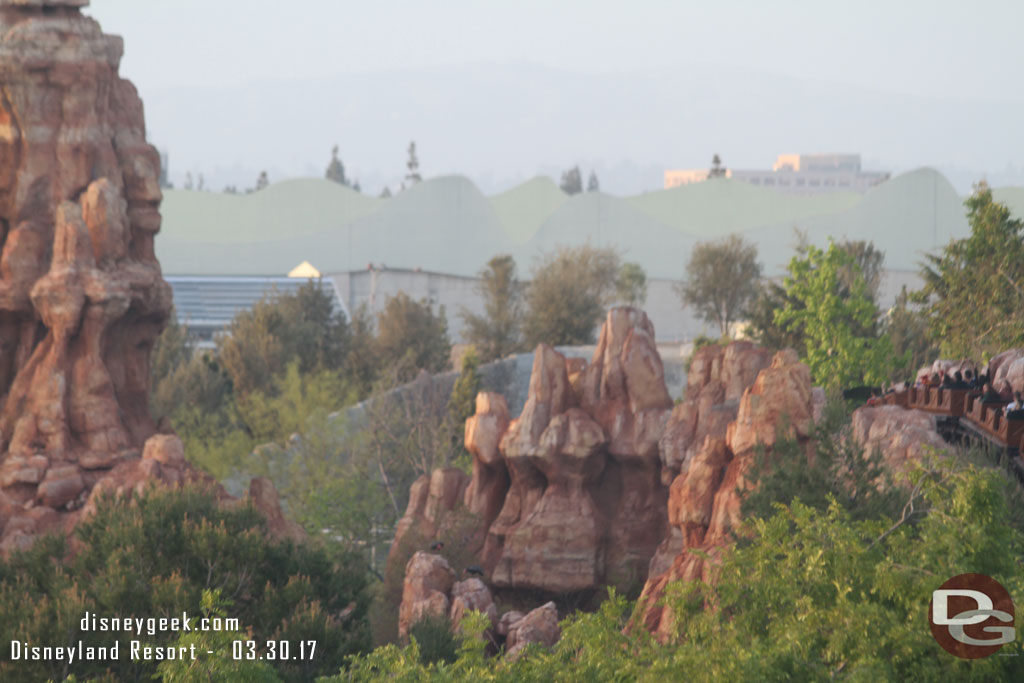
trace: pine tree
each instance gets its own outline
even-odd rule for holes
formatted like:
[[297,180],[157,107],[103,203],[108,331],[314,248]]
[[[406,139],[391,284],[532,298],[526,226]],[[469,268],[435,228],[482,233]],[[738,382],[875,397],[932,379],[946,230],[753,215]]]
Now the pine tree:
[[408,149],[407,172],[405,178],[409,186],[416,184],[421,182],[422,178],[419,172],[419,164],[416,149],[416,145],[415,141],[411,141]]
[[261,171],[256,184],[256,190],[258,191],[264,189],[269,186],[269,180],[268,175],[266,171]]
[[344,166],[338,155],[339,148],[336,144],[332,149],[332,158],[327,168],[325,175],[326,179],[342,185],[348,185],[345,175],[345,171]]
[[480,275],[478,291],[484,301],[484,315],[475,315],[463,306],[461,315],[466,324],[465,337],[476,349],[484,363],[501,358],[522,348],[521,328],[523,313],[523,285],[517,280],[515,260],[509,255],[499,255],[492,258]]
[[727,177],[728,171],[722,164],[721,160],[717,152],[713,157],[711,167],[708,174],[708,179],[721,178]]
[[589,176],[587,184],[587,192],[596,192],[600,190],[599,182],[595,171],[592,170]]
[[581,193],[583,188],[581,175],[578,165],[562,173],[560,185],[561,190],[569,195]]

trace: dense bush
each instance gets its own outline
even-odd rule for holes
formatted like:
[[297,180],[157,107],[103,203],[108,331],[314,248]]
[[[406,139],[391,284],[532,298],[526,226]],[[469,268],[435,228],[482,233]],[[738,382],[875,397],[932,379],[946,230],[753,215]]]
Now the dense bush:
[[[924,463],[914,473],[913,499],[921,512],[911,520],[882,516],[858,521],[835,499],[821,510],[797,502],[778,504],[769,518],[752,517],[739,532],[745,540],[724,554],[714,587],[699,582],[675,585],[665,598],[677,625],[665,644],[656,643],[642,628],[628,628],[631,610],[624,598],[614,595],[594,614],[573,614],[563,622],[563,637],[550,653],[537,648],[515,662],[485,658],[481,636],[484,620],[464,622],[459,657],[452,663],[423,664],[418,644],[380,648],[351,662],[352,680],[474,681],[573,681],[756,680],[760,681],[899,680],[1021,680],[1024,670],[1021,641],[1005,646],[1000,656],[964,661],[944,652],[931,636],[925,617],[932,591],[948,578],[967,571],[983,572],[1000,581],[1012,595],[1024,595],[1024,535],[1011,524],[1012,513],[1003,472],[949,460]],[[326,681],[351,680],[348,673]]]
[[[159,661],[131,661],[127,655],[130,639],[161,646],[173,644],[180,634],[166,631],[139,636],[107,632],[79,632],[79,623],[87,611],[101,617],[161,618],[187,614],[200,617],[206,592],[214,591],[219,598],[219,610],[240,621],[241,631],[254,640],[317,640],[315,660],[275,663],[276,670],[285,680],[306,681],[313,675],[337,670],[347,656],[364,651],[369,646],[367,575],[361,563],[344,556],[332,559],[317,545],[269,540],[264,516],[247,504],[229,509],[220,506],[212,493],[196,488],[154,490],[130,503],[109,498],[100,501],[95,514],[75,528],[77,555],[70,557],[63,537],[42,538],[28,553],[17,553],[0,565],[0,635],[5,643],[16,639],[38,645],[65,645],[82,640],[86,646],[110,646],[120,641],[121,658],[115,661],[83,661],[70,667],[55,661],[0,661],[0,680],[63,680],[69,672],[83,679],[109,671],[120,680],[143,680],[155,673]],[[215,607],[207,596],[207,611]]]

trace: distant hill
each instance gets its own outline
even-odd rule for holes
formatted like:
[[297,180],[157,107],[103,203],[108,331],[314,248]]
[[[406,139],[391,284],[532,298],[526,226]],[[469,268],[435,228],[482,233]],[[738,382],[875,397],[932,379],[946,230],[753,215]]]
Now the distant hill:
[[860,194],[853,192],[831,192],[807,197],[783,194],[774,190],[728,179],[716,179],[711,181],[648,193],[631,198],[629,202],[654,218],[698,239],[716,238],[724,233],[745,231],[779,222],[796,221],[811,217],[833,214],[851,208],[863,198]]
[[[790,259],[799,229],[814,243],[824,244],[828,237],[871,240],[886,253],[887,269],[915,270],[922,254],[969,232],[960,195],[940,173],[926,167],[898,176],[862,195],[844,192],[806,197],[791,196],[731,180],[718,180],[620,199],[600,192],[566,196],[550,178],[538,177],[488,199],[464,176],[446,176],[425,181],[387,200],[369,197],[322,179],[289,180],[247,195],[174,190],[165,192],[163,229],[155,245],[165,273],[173,275],[283,275],[305,259],[325,273],[362,269],[369,263],[473,276],[496,253],[512,253],[525,274],[538,253],[563,245],[616,246],[627,260],[640,262],[651,277],[679,278],[694,243],[738,232],[756,244],[768,275],[779,274]],[[1024,216],[1024,188],[1006,187],[993,192],[1019,215]]]

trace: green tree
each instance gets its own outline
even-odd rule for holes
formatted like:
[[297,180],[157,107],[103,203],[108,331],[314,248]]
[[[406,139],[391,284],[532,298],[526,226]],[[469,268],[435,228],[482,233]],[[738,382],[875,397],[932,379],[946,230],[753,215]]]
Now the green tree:
[[332,148],[332,158],[326,170],[325,175],[326,179],[345,186],[349,184],[346,178],[344,166],[338,155],[339,151],[338,144]]
[[150,373],[151,385],[154,389],[181,366],[187,364],[193,354],[193,348],[189,341],[186,328],[179,323],[175,312],[173,308],[169,315],[167,323],[151,352],[151,369]]
[[261,171],[258,178],[256,183],[255,190],[258,191],[265,189],[270,184],[268,175],[266,171]]
[[801,304],[789,295],[781,284],[768,280],[764,280],[748,307],[747,313],[750,336],[759,344],[773,350],[788,348],[802,350],[806,344],[802,330],[795,326],[784,327],[776,322],[775,311],[787,308],[796,308]]
[[808,245],[805,257],[794,256],[788,267],[789,275],[784,281],[786,293],[796,303],[775,310],[775,323],[789,330],[800,330],[804,337],[803,358],[810,368],[814,382],[830,388],[863,385],[877,385],[887,380],[894,362],[894,354],[891,341],[886,335],[876,336],[871,333],[878,317],[878,310],[869,298],[867,285],[862,278],[854,277],[845,296],[840,291],[840,274],[852,270],[855,274],[859,268],[850,253],[830,242],[827,252]]
[[1024,570],[1017,560],[1024,551],[1024,535],[1013,526],[1007,479],[1002,472],[948,459],[925,461],[911,473],[910,489],[901,489],[905,505],[898,517],[855,518],[835,499],[815,508],[796,501],[775,506],[768,517],[751,517],[736,532],[740,540],[717,559],[714,585],[697,582],[670,584],[664,603],[674,618],[664,642],[656,642],[641,626],[629,622],[630,605],[614,592],[595,614],[577,613],[562,621],[562,638],[549,653],[538,647],[513,662],[503,658],[484,659],[481,637],[488,623],[477,615],[463,623],[457,660],[425,664],[416,641],[404,648],[388,646],[352,659],[350,671],[326,679],[326,683],[350,680],[483,681],[708,681],[1019,680],[1024,674],[1021,641],[1005,646],[1002,655],[967,661],[945,653],[931,636],[924,616],[932,592],[946,579],[965,572],[980,572],[996,578],[1014,596],[1024,591]]
[[529,346],[533,347],[540,343],[555,345],[577,345],[593,343],[595,329],[603,316],[607,305],[613,300],[619,266],[619,257],[611,248],[597,248],[586,245],[572,248],[561,247],[540,257],[536,262],[532,272],[533,276],[527,290],[527,310],[524,320],[524,335]]
[[561,190],[566,194],[571,195],[580,194],[583,190],[582,177],[579,167],[576,166],[563,172],[561,177],[560,186]]
[[[228,631],[183,632],[172,646],[199,653],[195,659],[186,658],[162,661],[157,668],[157,674],[163,683],[185,683],[198,680],[240,680],[271,683],[282,680],[272,666],[267,662],[260,659],[235,659],[233,649],[235,641],[251,641],[250,634]],[[207,619],[230,618],[229,609],[232,603],[221,597],[221,589],[203,590],[200,609],[200,613]]]
[[712,164],[707,177],[708,179],[723,178],[727,177],[728,172],[726,168],[724,167],[718,154],[717,153],[713,155]]
[[837,245],[852,257],[852,264],[840,269],[839,280],[842,290],[851,291],[857,279],[863,279],[865,286],[865,293],[874,304],[879,305],[878,298],[884,260],[884,252],[877,250],[871,241],[860,240],[856,241],[846,240]]
[[587,192],[596,192],[600,191],[600,186],[598,178],[595,171],[593,169],[588,177],[587,186]]
[[939,345],[929,337],[928,322],[920,307],[913,304],[910,295],[904,285],[892,308],[885,315],[884,330],[892,341],[896,358],[904,360],[894,367],[893,381],[913,380],[917,370],[938,357],[940,352]]
[[622,264],[618,271],[616,282],[616,298],[621,302],[627,305],[639,308],[643,306],[647,295],[647,280],[645,272],[640,264],[631,262]]
[[344,375],[359,399],[366,398],[371,392],[380,370],[380,360],[377,355],[374,332],[373,318],[365,301],[353,313],[350,328],[350,347],[343,367]]
[[451,347],[443,306],[436,316],[427,300],[416,301],[403,292],[389,298],[377,320],[377,332],[375,342],[376,354],[382,366],[398,366],[404,359],[408,361],[404,366],[401,379],[408,381],[414,377],[417,371],[439,372],[448,366]]
[[685,306],[692,307],[704,321],[717,324],[723,338],[729,334],[730,325],[742,315],[749,302],[755,297],[762,268],[758,262],[756,247],[737,235],[731,235],[719,241],[699,243],[693,248],[687,268],[686,279],[675,288]]
[[982,182],[965,202],[971,233],[968,237],[951,241],[938,255],[927,255],[921,273],[926,285],[914,295],[917,301],[923,303],[931,338],[940,345],[944,356],[960,358],[981,358],[1024,343],[1024,221],[1012,217],[1008,207],[994,200],[991,190]]
[[422,177],[419,171],[419,165],[416,145],[415,141],[411,141],[408,148],[407,171],[405,178],[406,183],[410,186],[417,184],[422,181]]
[[810,434],[814,457],[809,459],[806,445],[784,434],[778,434],[770,456],[757,458],[749,476],[751,484],[742,501],[743,518],[757,517],[768,519],[774,515],[779,504],[787,505],[797,500],[824,513],[836,500],[854,520],[874,519],[897,516],[904,502],[904,491],[892,481],[891,473],[885,468],[880,454],[862,449],[852,434],[852,408],[841,397],[840,392],[834,392],[828,399],[820,418],[813,424]]
[[302,373],[337,369],[344,364],[349,345],[349,329],[344,314],[335,309],[333,295],[320,281],[311,280],[294,294],[267,296],[248,310],[240,312],[232,321],[227,334],[218,339],[218,357],[231,379],[235,393],[241,397],[255,390],[266,391],[292,360],[297,360]]
[[[358,335],[351,334],[342,312],[335,310],[333,297],[320,283],[311,281],[292,293],[270,296],[235,317],[227,335],[218,339],[218,350],[192,354],[172,324],[157,343],[154,369],[164,376],[154,383],[152,402],[154,416],[168,416],[185,444],[188,457],[218,477],[226,477],[261,440],[278,441],[301,429],[316,410],[336,410],[354,399],[374,380],[375,365],[363,366],[360,361],[373,361],[373,355],[364,353],[367,335],[361,327]],[[174,366],[169,375],[163,368]],[[190,354],[187,362],[181,362],[185,354]]]
[[457,466],[469,471],[472,465],[470,455],[465,448],[465,422],[476,412],[476,398],[481,386],[481,377],[479,371],[479,361],[474,348],[470,347],[463,356],[461,370],[454,384],[448,404],[448,423],[452,452],[451,462]]
[[[72,556],[63,535],[41,538],[28,553],[16,553],[0,562],[0,631],[6,642],[20,639],[43,645],[69,644],[81,639],[86,645],[109,646],[118,641],[121,659],[104,661],[83,660],[64,670],[62,662],[0,661],[0,680],[63,680],[71,672],[87,681],[110,672],[116,680],[146,680],[157,672],[158,661],[132,661],[126,654],[132,638],[161,646],[174,645],[179,634],[165,630],[137,635],[97,631],[79,632],[79,623],[87,611],[98,616],[147,619],[186,613],[198,616],[198,607],[219,608],[203,598],[204,591],[218,591],[232,602],[227,613],[261,645],[270,640],[318,639],[316,659],[304,662],[276,662],[271,665],[284,680],[305,681],[319,674],[337,671],[348,656],[368,649],[368,577],[361,563],[341,554],[332,559],[313,541],[300,544],[270,539],[265,517],[250,505],[222,506],[214,492],[190,486],[175,490],[150,489],[132,499],[101,497],[93,515],[79,523],[74,532],[76,553]],[[224,645],[216,634],[202,634],[208,642]]]
[[[765,280],[747,310],[751,336],[759,343],[773,349],[791,348],[801,350],[806,347],[806,336],[801,326],[792,324],[784,328],[776,322],[775,311],[785,309],[798,310],[803,304],[787,293],[786,289],[778,283]],[[884,253],[874,248],[873,243],[861,241],[843,241],[837,246],[851,257],[850,264],[840,269],[837,281],[837,295],[843,298],[848,297],[857,279],[863,274],[867,297],[876,304],[884,260]],[[797,231],[796,256],[806,259],[809,245],[806,234]],[[869,328],[857,330],[858,334],[867,336],[878,334],[878,320],[872,320]]]
[[463,308],[461,315],[466,325],[465,339],[478,350],[483,363],[504,357],[522,348],[521,328],[523,315],[523,288],[516,276],[516,263],[511,255],[500,255],[492,258],[480,275],[480,282],[477,289],[484,302],[484,316],[478,316]]

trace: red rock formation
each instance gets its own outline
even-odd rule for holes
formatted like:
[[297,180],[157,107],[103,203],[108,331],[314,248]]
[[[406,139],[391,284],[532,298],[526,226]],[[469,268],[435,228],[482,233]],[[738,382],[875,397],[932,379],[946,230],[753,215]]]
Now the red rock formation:
[[[565,358],[549,346],[540,344],[535,352],[527,402],[520,417],[512,421],[500,444],[500,450],[510,473],[510,486],[504,499],[500,513],[488,529],[483,555],[485,567],[492,571],[504,554],[506,542],[517,530],[521,523],[525,523],[544,494],[548,482],[543,472],[536,465],[550,449],[541,447],[541,438],[552,417],[568,410],[576,401],[569,383]],[[502,574],[506,582],[513,579],[516,573],[507,571]],[[521,533],[518,540],[526,540]]]
[[897,477],[905,471],[910,462],[919,460],[930,451],[946,452],[948,446],[937,431],[934,416],[922,411],[905,409],[898,406],[864,406],[854,411],[852,423],[853,439],[863,448],[880,452],[889,472]]
[[305,530],[298,524],[289,520],[284,516],[276,488],[271,479],[264,477],[251,479],[249,491],[249,499],[255,508],[265,516],[268,522],[268,531],[271,536],[278,539],[288,539],[298,543],[307,538]]
[[736,454],[747,453],[759,444],[769,448],[774,445],[777,436],[805,438],[809,435],[813,420],[813,401],[809,369],[800,361],[795,351],[788,349],[775,354],[769,368],[760,372],[753,386],[745,391],[741,400],[736,421],[729,427],[726,439],[731,450]]
[[[675,531],[660,547],[652,562],[648,581],[641,596],[642,606],[637,615],[639,622],[660,637],[667,637],[674,624],[670,610],[658,604],[668,583],[678,580],[709,580],[714,558],[729,541],[729,533],[740,521],[741,492],[749,487],[747,477],[761,448],[770,449],[779,433],[804,440],[809,434],[815,405],[808,368],[799,362],[794,352],[787,350],[775,354],[769,366],[760,370],[752,384],[743,390],[735,420],[728,425],[723,434],[706,436],[692,456],[684,460],[680,473],[671,484],[668,507],[669,521]],[[713,372],[718,372],[718,352],[703,350],[698,379],[707,383],[687,395],[698,399],[714,383]],[[681,446],[672,444],[673,433],[669,430],[662,442],[663,451],[677,452]],[[712,558],[710,562],[689,549],[696,549]],[[742,366],[749,367],[761,361],[756,360]]]
[[506,641],[506,657],[513,659],[518,658],[525,647],[534,642],[545,647],[551,647],[555,645],[561,636],[557,608],[553,602],[549,602],[529,612],[508,626],[508,635]]
[[[650,320],[641,312],[627,307],[610,310],[591,363],[567,359],[546,345],[537,347],[528,398],[520,418],[509,422],[505,402],[493,393],[478,396],[477,413],[466,424],[466,447],[474,456],[473,477],[464,497],[465,506],[479,517],[484,541],[479,560],[493,585],[502,590],[533,589],[557,593],[588,590],[610,582],[623,586],[667,570],[685,544],[699,544],[710,521],[669,503],[668,485],[703,452],[685,490],[714,485],[728,475],[732,484],[742,483],[740,468],[726,472],[733,457],[724,444],[727,428],[737,417],[741,397],[771,360],[769,352],[746,341],[700,349],[691,363],[686,402],[672,410]],[[407,514],[400,523],[395,545],[414,528],[428,537],[437,525],[426,512],[428,481],[424,478],[412,487]],[[707,498],[700,514],[712,517],[714,497]],[[727,505],[719,515],[728,518],[736,513]],[[705,453],[705,442],[720,444]],[[803,397],[809,401],[809,385]]]
[[691,360],[685,396],[685,400],[674,408],[659,445],[662,468],[661,481],[668,486],[704,444],[706,437],[725,439],[727,426],[736,419],[742,392],[754,383],[759,372],[771,362],[771,355],[768,350],[745,341],[737,341],[726,346],[710,345],[697,350]]
[[1005,383],[1004,390],[1007,390],[1007,394],[1019,391],[1024,393],[1024,352],[1020,357],[1005,366],[1006,370],[1002,378]]
[[479,516],[483,528],[488,528],[497,516],[509,486],[509,473],[499,450],[499,444],[509,425],[509,414],[504,396],[495,393],[483,392],[476,397],[476,413],[466,421],[465,446],[474,459],[472,479],[465,493],[465,503],[470,512]]
[[415,553],[407,563],[401,604],[399,610],[399,637],[403,639],[407,637],[411,626],[425,616],[430,614],[444,616],[449,614],[450,601],[449,594],[455,582],[456,575],[444,558],[438,555],[421,551]]
[[1007,400],[1011,399],[1013,391],[1024,391],[1024,348],[1016,348],[1003,351],[992,358],[987,367],[987,374],[994,390],[998,392]]
[[[173,301],[154,254],[153,240],[160,227],[159,154],[146,141],[142,104],[133,86],[117,75],[123,46],[120,37],[104,35],[95,21],[79,13],[89,0],[0,0],[0,406],[0,551],[27,547],[38,534],[56,530],[68,531],[102,492],[133,496],[151,482],[162,485],[213,481],[187,464],[178,438],[158,434],[149,412],[150,351],[168,317]],[[258,482],[253,496],[258,506],[273,513],[277,494]],[[298,533],[281,519],[271,525],[293,537]]]
[[560,592],[586,590],[600,584],[604,578],[603,540],[607,530],[604,516],[595,504],[591,492],[605,465],[605,439],[601,428],[582,410],[572,407],[568,412],[554,417],[542,434],[540,441],[541,454],[532,460],[546,482],[542,495],[527,517],[514,527],[505,539],[500,557],[493,568],[491,579],[498,586],[539,589]]
[[[483,542],[479,562],[497,588],[570,592],[592,589],[610,581],[623,585],[645,578],[649,559],[667,532],[666,515],[667,487],[661,483],[658,446],[671,409],[660,358],[653,343],[653,329],[645,314],[627,307],[610,311],[591,363],[566,358],[545,344],[536,349],[527,402],[519,418],[509,421],[504,401],[495,394],[480,394],[476,414],[466,422],[466,446],[474,458],[473,478],[464,495],[465,507],[479,517]],[[434,525],[425,511],[425,479],[412,486],[408,510],[399,527],[394,547],[414,529],[429,534]]]
[[453,584],[451,591],[451,606],[449,616],[453,629],[457,629],[467,611],[473,610],[481,613],[488,617],[493,627],[498,623],[497,609],[490,591],[482,580],[474,577]]
[[395,538],[389,552],[389,557],[394,556],[402,541],[412,531],[420,540],[435,537],[442,528],[448,514],[452,512],[462,503],[470,480],[466,474],[457,468],[444,468],[436,470],[429,475],[422,475],[412,484],[405,514],[398,522]]
[[159,154],[146,143],[142,107],[133,87],[116,75],[122,49],[120,38],[103,35],[97,23],[76,11],[84,2],[41,1],[27,5],[19,0],[3,0],[0,18],[0,79],[5,85],[0,105],[0,233],[4,242],[0,260],[0,328],[4,342],[0,389],[6,397],[0,423],[8,453],[46,452],[50,458],[139,447],[156,429],[148,413],[149,351],[171,308],[171,293],[153,253],[153,237],[159,229]]
[[[812,390],[809,371],[791,350],[773,355],[746,342],[700,349],[692,360],[685,402],[671,409],[647,316],[629,308],[610,311],[591,363],[584,370],[543,344],[536,351],[528,399],[520,418],[509,422],[503,400],[482,393],[466,430],[466,445],[474,457],[474,475],[463,502],[481,518],[485,540],[481,563],[491,584],[501,593],[525,588],[553,592],[579,591],[646,575],[645,608],[637,614],[638,621],[662,636],[673,627],[672,615],[656,604],[670,580],[710,579],[716,557],[731,541],[730,532],[739,524],[741,495],[759,453],[770,453],[779,435],[806,441],[824,402],[824,392]],[[403,529],[431,527],[426,511],[427,480],[415,484]],[[525,617],[507,614],[496,625],[497,636],[508,634],[510,651],[518,645],[515,626]],[[914,456],[898,439],[887,441],[894,458]]]
[[608,312],[598,344],[584,380],[583,404],[607,435],[609,461],[603,489],[597,492],[600,509],[610,511],[605,572],[613,583],[625,585],[645,578],[650,558],[667,533],[666,516],[667,491],[661,482],[658,443],[665,429],[672,406],[665,384],[663,366],[655,345],[653,326],[643,312],[630,308],[615,308]]

